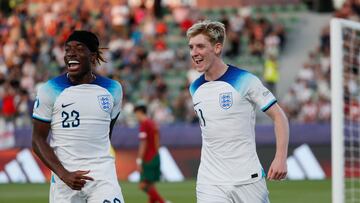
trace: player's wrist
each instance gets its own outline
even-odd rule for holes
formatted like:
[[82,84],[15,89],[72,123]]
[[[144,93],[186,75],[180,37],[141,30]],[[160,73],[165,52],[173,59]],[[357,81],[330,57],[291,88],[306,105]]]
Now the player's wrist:
[[143,161],[141,158],[137,158],[136,160],[136,164],[139,165],[140,165],[144,162]]
[[59,180],[60,179],[64,181],[65,178],[68,177],[69,173],[66,169],[61,169],[63,170],[60,170],[54,173],[58,176]]

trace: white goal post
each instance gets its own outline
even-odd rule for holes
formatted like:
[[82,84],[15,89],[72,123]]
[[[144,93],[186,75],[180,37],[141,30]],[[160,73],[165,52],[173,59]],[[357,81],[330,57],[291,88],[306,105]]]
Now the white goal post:
[[345,84],[349,81],[349,73],[353,79],[355,75],[355,86],[359,87],[359,67],[360,55],[359,51],[360,41],[360,23],[348,20],[334,18],[331,21],[331,102],[332,114],[331,119],[332,145],[331,149],[332,153],[332,203],[351,203],[360,202],[360,147],[359,120],[347,116],[352,110],[351,103],[347,102],[348,113],[345,113],[346,104],[345,104],[345,97],[349,102],[354,100],[359,102],[360,97],[352,97],[351,93],[344,94]]

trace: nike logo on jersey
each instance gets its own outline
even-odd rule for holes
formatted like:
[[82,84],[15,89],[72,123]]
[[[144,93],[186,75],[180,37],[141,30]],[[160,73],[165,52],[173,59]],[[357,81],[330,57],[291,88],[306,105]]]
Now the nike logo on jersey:
[[62,108],[64,108],[71,105],[75,103],[76,102],[71,102],[73,103],[66,104],[62,104]]
[[202,102],[198,102],[194,104],[194,107],[201,103]]

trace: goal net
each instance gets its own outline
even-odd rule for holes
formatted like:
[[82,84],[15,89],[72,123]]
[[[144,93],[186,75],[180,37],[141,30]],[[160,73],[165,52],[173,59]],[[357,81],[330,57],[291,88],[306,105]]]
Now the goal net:
[[332,119],[332,195],[332,203],[360,203],[360,75],[359,71],[360,53],[360,23],[342,19],[332,19],[331,24],[331,83]]

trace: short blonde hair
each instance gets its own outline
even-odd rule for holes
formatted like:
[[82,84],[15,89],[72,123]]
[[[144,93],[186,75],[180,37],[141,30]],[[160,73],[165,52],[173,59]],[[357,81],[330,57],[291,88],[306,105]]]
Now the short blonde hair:
[[224,24],[220,22],[214,21],[204,20],[206,21],[201,21],[196,23],[193,25],[188,29],[186,34],[188,39],[200,34],[207,36],[211,44],[214,45],[218,43],[224,44],[225,40],[225,32],[226,32]]

